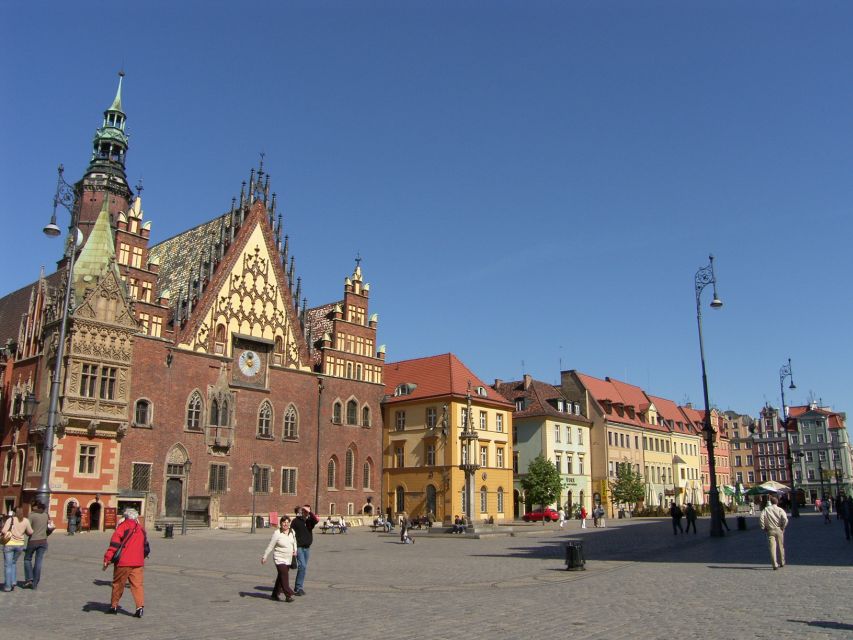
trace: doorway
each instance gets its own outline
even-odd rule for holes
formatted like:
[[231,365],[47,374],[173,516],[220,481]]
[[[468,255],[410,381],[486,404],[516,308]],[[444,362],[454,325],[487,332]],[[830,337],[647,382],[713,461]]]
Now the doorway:
[[89,531],[99,531],[101,528],[101,502],[95,502],[90,505],[89,510],[89,516],[90,522]]
[[181,517],[182,513],[183,483],[181,478],[169,478],[166,484],[165,507],[166,517],[171,518],[176,518]]
[[436,489],[434,485],[430,484],[426,486],[426,513],[435,516],[436,514]]

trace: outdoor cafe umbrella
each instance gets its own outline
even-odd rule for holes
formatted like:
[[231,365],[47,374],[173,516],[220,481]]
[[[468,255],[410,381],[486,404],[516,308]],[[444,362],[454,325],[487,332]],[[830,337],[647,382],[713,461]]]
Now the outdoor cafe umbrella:
[[760,485],[753,487],[746,492],[746,495],[761,495],[781,493],[790,491],[790,488],[775,481],[768,481]]

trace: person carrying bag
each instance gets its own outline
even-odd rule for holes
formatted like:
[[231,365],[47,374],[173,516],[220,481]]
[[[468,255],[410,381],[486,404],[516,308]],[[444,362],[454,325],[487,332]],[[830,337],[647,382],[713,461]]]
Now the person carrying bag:
[[134,616],[141,619],[144,611],[144,563],[150,552],[150,548],[145,530],[138,521],[139,515],[135,509],[127,509],[124,514],[124,519],[113,533],[109,546],[104,554],[103,565],[104,571],[112,563],[114,567],[111,604],[106,614],[117,614],[120,601],[125,589],[125,584],[129,581],[136,608]]

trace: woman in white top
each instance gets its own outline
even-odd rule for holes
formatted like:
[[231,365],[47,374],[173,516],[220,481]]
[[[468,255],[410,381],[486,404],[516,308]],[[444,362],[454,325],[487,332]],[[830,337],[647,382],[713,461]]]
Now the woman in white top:
[[281,601],[279,593],[285,593],[285,602],[294,602],[294,593],[289,585],[289,571],[292,562],[295,568],[297,548],[295,536],[290,527],[290,519],[287,515],[280,518],[279,529],[273,535],[261,559],[261,563],[265,564],[270,552],[273,552],[273,557],[277,570],[277,577],[271,597],[274,601]]
[[25,537],[33,535],[33,530],[29,519],[23,516],[23,508],[18,506],[3,525],[2,529],[5,545],[3,549],[4,555],[4,569],[5,577],[3,590],[7,592],[12,590],[16,585],[16,568],[18,559],[26,549]]

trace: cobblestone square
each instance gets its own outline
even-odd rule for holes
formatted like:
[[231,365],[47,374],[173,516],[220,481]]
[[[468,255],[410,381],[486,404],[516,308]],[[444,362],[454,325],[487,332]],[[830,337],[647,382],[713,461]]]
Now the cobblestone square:
[[[271,638],[301,632],[305,638],[460,638],[577,637],[616,640],[623,638],[853,638],[853,617],[849,605],[853,558],[853,542],[846,542],[839,521],[826,526],[814,513],[792,521],[786,536],[788,566],[778,571],[771,570],[766,542],[755,517],[747,518],[748,528],[715,540],[707,537],[708,519],[699,520],[699,535],[673,535],[669,519],[609,520],[605,529],[580,529],[577,521],[560,530],[556,525],[517,525],[516,536],[476,540],[447,535],[422,535],[415,530],[416,544],[403,546],[395,536],[353,527],[347,535],[315,535],[305,595],[291,604],[269,601],[274,575],[272,565],[261,566],[260,557],[272,531],[197,531],[168,541],[152,531],[152,555],[146,570],[146,617],[132,619],[133,604],[128,590],[123,598],[124,616],[103,616],[109,598],[111,573],[101,571],[101,558],[109,537],[104,533],[52,536],[39,591],[17,589],[0,597],[4,633],[31,638]],[[583,540],[587,571],[565,571],[565,540]]]

